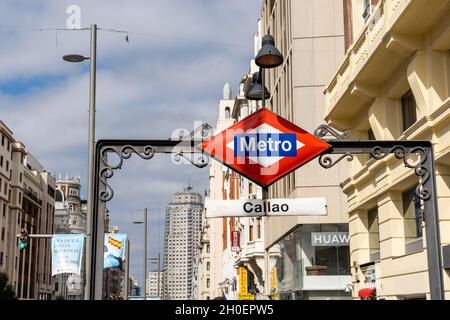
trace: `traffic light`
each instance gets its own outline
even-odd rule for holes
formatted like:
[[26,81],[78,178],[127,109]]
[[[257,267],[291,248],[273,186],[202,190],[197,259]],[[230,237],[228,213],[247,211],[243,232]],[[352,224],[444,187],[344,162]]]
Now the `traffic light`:
[[22,250],[26,248],[27,246],[28,237],[28,233],[26,229],[22,228],[19,233],[19,249]]

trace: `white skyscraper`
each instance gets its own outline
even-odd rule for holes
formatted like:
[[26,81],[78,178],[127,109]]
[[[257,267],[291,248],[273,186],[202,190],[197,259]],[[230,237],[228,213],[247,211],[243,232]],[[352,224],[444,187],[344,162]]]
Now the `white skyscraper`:
[[164,278],[165,282],[164,299],[183,300],[192,298],[194,288],[193,284],[195,263],[198,252],[198,240],[201,229],[201,214],[203,209],[202,196],[196,192],[192,192],[190,185],[184,192],[175,193],[172,198],[172,201],[166,211],[165,229],[164,242],[165,240],[164,255],[164,265],[165,273]]

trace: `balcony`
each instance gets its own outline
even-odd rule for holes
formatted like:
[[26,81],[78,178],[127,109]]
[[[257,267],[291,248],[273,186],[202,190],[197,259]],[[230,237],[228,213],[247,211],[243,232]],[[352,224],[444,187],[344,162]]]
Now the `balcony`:
[[250,259],[260,257],[264,257],[264,241],[261,239],[255,239],[257,240],[249,241],[243,246],[242,247],[241,255],[241,259]]
[[[360,114],[362,108],[375,97],[380,96],[382,85],[400,65],[408,61],[416,51],[424,48],[424,36],[435,22],[439,15],[445,14],[450,4],[447,0],[433,0],[431,6],[429,1],[415,0],[382,0],[373,10],[360,34],[354,38],[354,42],[337,72],[325,89],[326,105],[325,120],[332,122],[340,129],[349,128],[352,118]],[[436,36],[436,42],[443,39]],[[440,47],[448,45],[441,43]]]
[[24,189],[24,195],[28,197],[28,198],[32,200],[39,205],[42,205],[42,201],[35,192],[31,191],[33,190],[26,189],[25,191]]

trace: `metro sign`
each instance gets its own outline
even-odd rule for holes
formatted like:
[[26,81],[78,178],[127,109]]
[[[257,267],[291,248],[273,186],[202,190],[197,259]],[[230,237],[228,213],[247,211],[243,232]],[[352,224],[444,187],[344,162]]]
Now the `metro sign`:
[[254,113],[201,144],[201,149],[225,165],[259,185],[266,187],[272,184],[294,170],[307,163],[332,146],[312,135],[306,131],[267,109],[263,108]]

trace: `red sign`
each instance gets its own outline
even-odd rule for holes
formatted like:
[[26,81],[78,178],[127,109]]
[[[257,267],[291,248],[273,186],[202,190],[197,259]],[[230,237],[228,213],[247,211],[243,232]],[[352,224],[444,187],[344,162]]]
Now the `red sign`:
[[231,234],[231,249],[234,253],[235,252],[239,251],[240,247],[240,232],[238,231],[232,231]]
[[330,145],[312,135],[306,131],[285,119],[264,108],[254,113],[206,141],[202,143],[201,147],[203,151],[237,172],[258,184],[267,187],[284,176],[315,158],[324,151],[330,148]]

